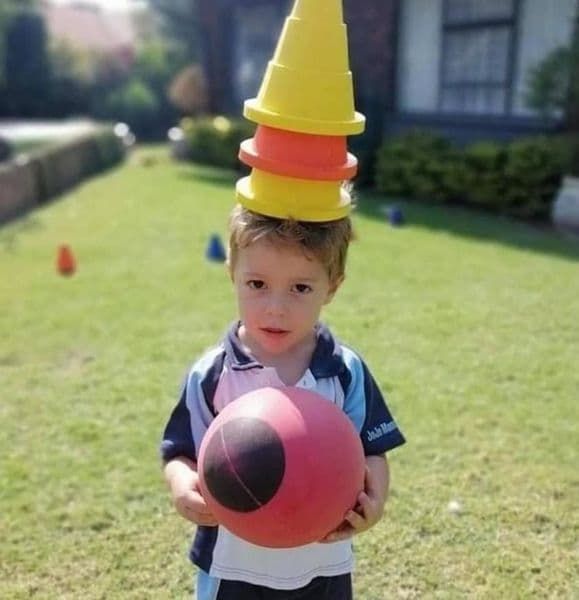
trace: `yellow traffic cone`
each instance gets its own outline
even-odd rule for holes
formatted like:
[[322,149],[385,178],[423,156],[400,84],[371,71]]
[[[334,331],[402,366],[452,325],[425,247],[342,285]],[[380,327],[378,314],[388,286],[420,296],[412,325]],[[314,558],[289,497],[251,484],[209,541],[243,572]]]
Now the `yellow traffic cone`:
[[236,192],[239,203],[249,210],[264,215],[277,218],[316,222],[337,220],[348,215],[351,209],[351,199],[348,191],[343,188],[340,181],[312,180],[281,176],[259,169],[253,168],[251,175],[242,179],[237,182]]
[[274,56],[269,64],[257,98],[246,100],[244,114],[249,119],[259,124],[302,133],[340,136],[362,133],[365,123],[365,117],[354,110],[352,75],[348,63],[347,28],[343,22],[342,0],[296,0],[291,15],[287,18]]

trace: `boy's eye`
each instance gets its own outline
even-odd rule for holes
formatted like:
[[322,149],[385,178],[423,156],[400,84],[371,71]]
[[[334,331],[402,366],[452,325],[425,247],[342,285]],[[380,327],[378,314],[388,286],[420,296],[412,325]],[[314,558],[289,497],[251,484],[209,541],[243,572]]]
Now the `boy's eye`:
[[250,289],[254,289],[258,290],[263,288],[265,284],[262,280],[261,280],[253,279],[255,280],[250,280],[246,283]]
[[309,293],[312,291],[312,287],[306,284],[299,283],[294,285],[294,290],[300,294],[304,294]]

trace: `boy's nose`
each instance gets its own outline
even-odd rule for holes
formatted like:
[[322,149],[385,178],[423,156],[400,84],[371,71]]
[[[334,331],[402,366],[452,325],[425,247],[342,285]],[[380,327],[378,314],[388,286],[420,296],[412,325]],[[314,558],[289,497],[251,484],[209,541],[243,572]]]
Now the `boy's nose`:
[[272,294],[268,299],[266,309],[268,314],[274,316],[278,316],[283,315],[286,311],[286,306],[285,299],[282,295],[278,295]]

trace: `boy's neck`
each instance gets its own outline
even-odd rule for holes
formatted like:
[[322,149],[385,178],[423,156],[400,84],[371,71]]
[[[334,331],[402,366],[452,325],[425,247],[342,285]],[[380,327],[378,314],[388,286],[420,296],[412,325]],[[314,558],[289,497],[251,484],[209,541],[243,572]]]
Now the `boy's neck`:
[[238,337],[245,351],[264,367],[271,367],[275,368],[279,377],[285,385],[291,386],[296,384],[303,376],[310,365],[313,354],[316,347],[317,339],[315,330],[312,330],[311,335],[300,343],[283,353],[272,355],[265,351],[248,336],[244,327],[243,323],[241,323],[238,330]]

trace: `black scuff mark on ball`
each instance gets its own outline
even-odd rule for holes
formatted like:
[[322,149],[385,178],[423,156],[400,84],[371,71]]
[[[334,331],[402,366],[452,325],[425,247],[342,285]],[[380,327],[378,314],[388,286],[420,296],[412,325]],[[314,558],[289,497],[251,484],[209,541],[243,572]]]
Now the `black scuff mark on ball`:
[[207,446],[204,461],[204,477],[207,487],[214,498],[225,507],[240,512],[251,512],[268,503],[276,494],[282,482],[285,471],[285,454],[282,441],[273,427],[261,419],[249,417],[238,417],[228,421],[214,433]]

